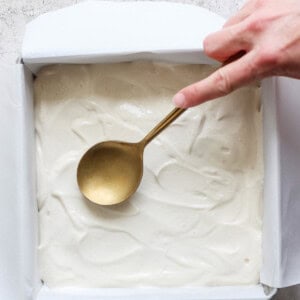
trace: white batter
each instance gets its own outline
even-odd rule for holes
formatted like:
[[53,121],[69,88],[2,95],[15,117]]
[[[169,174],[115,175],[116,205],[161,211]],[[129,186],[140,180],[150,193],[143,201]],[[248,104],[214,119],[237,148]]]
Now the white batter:
[[258,284],[261,256],[261,213],[262,183],[261,116],[259,109],[259,90],[255,87],[246,87],[227,97],[209,102],[186,112],[146,148],[144,160],[145,166],[143,180],[136,194],[128,201],[118,206],[103,207],[90,203],[81,196],[76,183],[76,170],[78,162],[85,151],[95,143],[106,140],[138,141],[173,108],[170,98],[181,88],[204,77],[212,71],[208,66],[176,65],[136,62],[119,64],[49,66],[40,72],[35,82],[38,189],[40,229],[39,260],[41,276],[47,286],[110,287],[233,285]]

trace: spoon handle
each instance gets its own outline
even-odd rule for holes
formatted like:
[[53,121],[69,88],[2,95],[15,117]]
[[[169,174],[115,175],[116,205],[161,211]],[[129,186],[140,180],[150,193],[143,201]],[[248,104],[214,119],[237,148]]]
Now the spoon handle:
[[[154,138],[159,134],[171,123],[181,115],[186,109],[180,108],[175,108],[157,125],[144,137],[139,144],[144,147]],[[232,62],[237,60],[242,57],[245,53],[245,51],[241,51],[228,58],[221,66],[222,67]]]
[[175,108],[159,123],[148,133],[140,143],[141,144],[145,147],[149,142],[159,134],[171,123],[181,115],[186,109],[180,108]]

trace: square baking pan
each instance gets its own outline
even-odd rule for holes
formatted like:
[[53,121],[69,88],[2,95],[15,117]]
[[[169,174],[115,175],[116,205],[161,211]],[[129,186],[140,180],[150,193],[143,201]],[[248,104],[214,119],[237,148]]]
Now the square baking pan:
[[109,63],[140,60],[151,60],[176,63],[203,64],[216,64],[203,53],[202,42],[206,35],[219,29],[225,21],[221,17],[202,8],[196,6],[177,3],[155,2],[121,2],[90,1],[42,15],[27,25],[20,61],[14,66],[0,66],[1,87],[0,118],[0,173],[1,192],[0,213],[0,298],[12,300],[35,299],[39,300],[100,299],[215,299],[257,300],[270,299],[276,292],[276,288],[300,283],[300,237],[297,233],[300,227],[300,102],[298,98],[300,91],[300,83],[296,80],[284,78],[272,78],[262,81],[264,160],[263,243],[260,284],[252,286],[238,286],[183,288],[128,288],[82,289],[72,288],[50,289],[41,283],[38,273],[37,257],[38,233],[35,172],[34,111],[32,88],[34,74],[43,66],[59,63],[85,64],[100,63]]

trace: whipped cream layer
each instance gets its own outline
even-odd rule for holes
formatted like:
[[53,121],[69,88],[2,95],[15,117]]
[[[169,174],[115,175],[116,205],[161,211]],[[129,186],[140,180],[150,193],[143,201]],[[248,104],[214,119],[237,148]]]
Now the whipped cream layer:
[[39,261],[41,279],[50,287],[76,286],[81,287],[135,287],[150,286],[163,287],[186,286],[246,285],[258,283],[261,258],[261,224],[262,180],[261,117],[259,95],[259,89],[255,86],[245,87],[227,96],[188,110],[145,148],[144,175],[139,189],[128,201],[120,205],[108,207],[98,206],[84,199],[78,189],[76,179],[76,168],[81,157],[88,148],[101,141],[110,140],[138,141],[173,109],[171,98],[179,89],[208,75],[212,71],[211,67],[196,65],[177,65],[146,62],[128,63],[93,65],[58,65],[46,67],[40,71],[34,84],[35,100],[39,221],[40,226]]

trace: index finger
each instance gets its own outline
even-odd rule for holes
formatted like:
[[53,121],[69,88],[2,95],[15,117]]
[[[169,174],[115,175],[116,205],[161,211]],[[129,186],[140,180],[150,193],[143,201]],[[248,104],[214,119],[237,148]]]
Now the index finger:
[[186,87],[181,90],[174,96],[173,101],[176,106],[184,108],[195,106],[209,100],[229,94],[234,90],[253,81],[257,78],[258,74],[255,64],[255,55],[254,51],[250,51],[239,59],[221,67],[205,79]]

